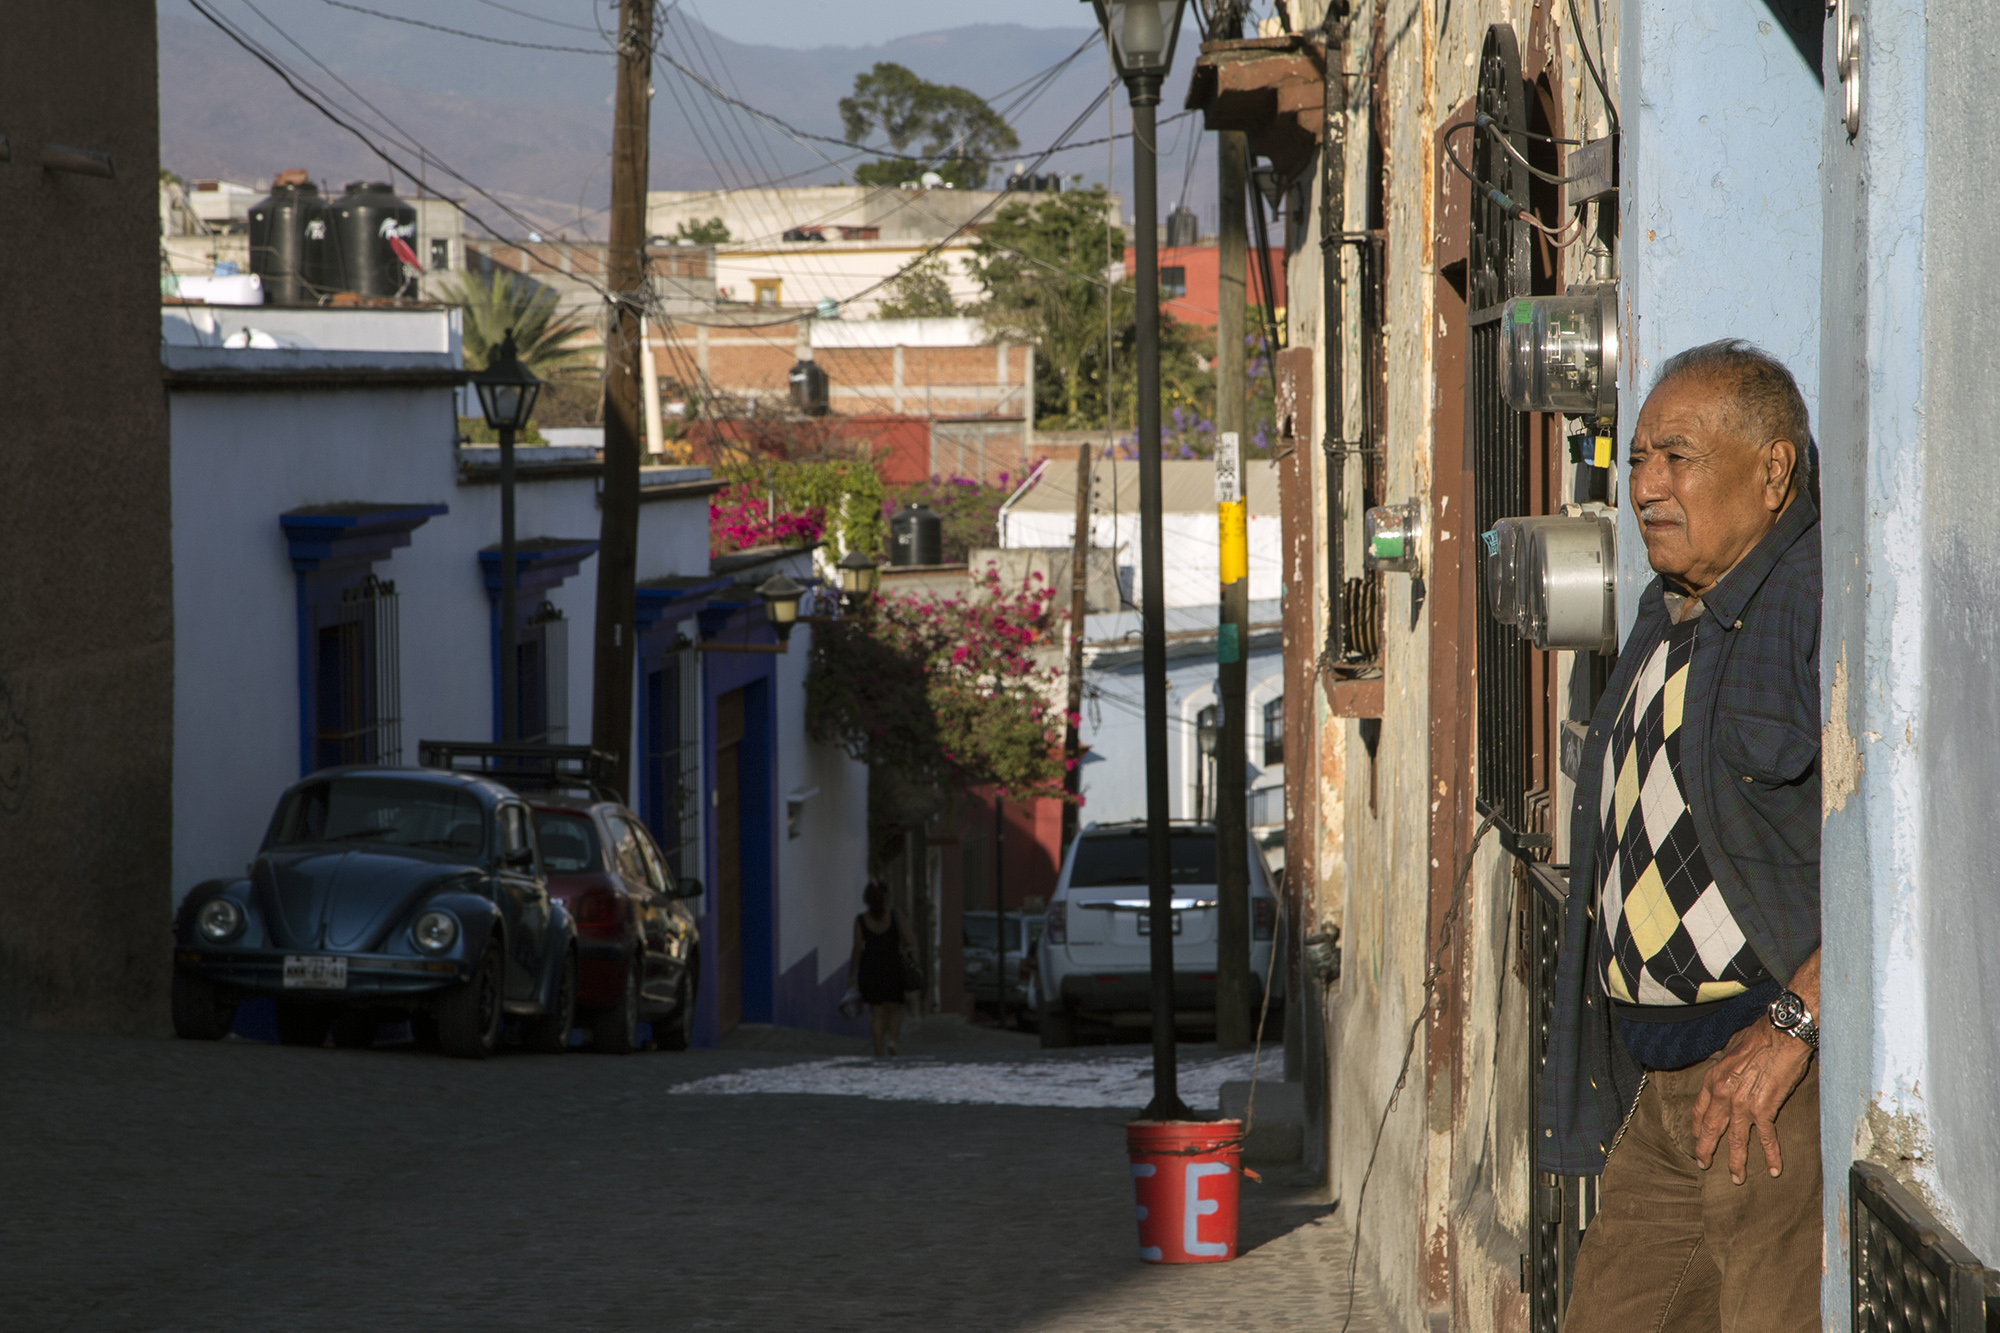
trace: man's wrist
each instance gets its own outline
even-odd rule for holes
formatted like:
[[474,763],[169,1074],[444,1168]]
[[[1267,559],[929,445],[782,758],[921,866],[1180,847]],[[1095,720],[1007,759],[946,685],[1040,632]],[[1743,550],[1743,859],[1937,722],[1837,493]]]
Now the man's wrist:
[[1788,989],[1781,992],[1770,1004],[1767,1015],[1768,1020],[1775,1031],[1799,1040],[1816,1054],[1819,1034],[1815,1015],[1801,996]]

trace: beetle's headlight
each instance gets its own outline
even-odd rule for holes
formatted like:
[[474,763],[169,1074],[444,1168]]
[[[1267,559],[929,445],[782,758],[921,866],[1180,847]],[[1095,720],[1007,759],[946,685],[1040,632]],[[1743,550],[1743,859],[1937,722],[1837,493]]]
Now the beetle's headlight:
[[233,937],[241,928],[243,921],[243,913],[236,903],[226,898],[212,898],[202,905],[197,914],[197,926],[200,934],[210,942],[223,942]]
[[441,910],[429,910],[420,915],[415,922],[412,931],[415,944],[423,951],[435,954],[447,951],[456,943],[459,933],[459,925],[453,916]]

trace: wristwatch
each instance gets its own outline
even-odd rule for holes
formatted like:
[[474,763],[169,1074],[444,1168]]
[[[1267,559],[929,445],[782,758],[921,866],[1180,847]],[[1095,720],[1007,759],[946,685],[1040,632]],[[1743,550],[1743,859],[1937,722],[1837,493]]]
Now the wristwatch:
[[1768,1007],[1770,1022],[1775,1029],[1798,1038],[1816,1053],[1820,1034],[1814,1016],[1807,1008],[1802,998],[1789,990],[1784,990]]

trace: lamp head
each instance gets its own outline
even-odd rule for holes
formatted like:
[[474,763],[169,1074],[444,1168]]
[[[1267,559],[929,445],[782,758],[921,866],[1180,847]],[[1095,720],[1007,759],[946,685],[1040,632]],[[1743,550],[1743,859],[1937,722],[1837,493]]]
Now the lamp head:
[[851,605],[857,604],[873,594],[879,581],[879,568],[877,563],[857,549],[851,551],[837,563],[843,594]]
[[1138,93],[1142,83],[1154,94],[1171,65],[1185,0],[1091,0],[1106,39],[1118,74]]
[[759,585],[756,591],[764,601],[767,619],[776,632],[781,644],[788,642],[790,632],[798,619],[800,602],[806,590],[803,586],[781,573],[772,576]]
[[512,331],[509,327],[500,346],[489,357],[487,368],[472,377],[487,424],[497,430],[519,431],[525,429],[533,410],[542,382],[519,361]]

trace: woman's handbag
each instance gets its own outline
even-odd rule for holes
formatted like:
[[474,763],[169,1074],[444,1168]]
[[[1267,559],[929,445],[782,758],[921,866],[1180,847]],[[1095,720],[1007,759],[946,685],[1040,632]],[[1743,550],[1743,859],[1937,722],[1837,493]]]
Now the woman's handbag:
[[902,970],[903,989],[906,993],[923,991],[927,985],[924,972],[907,950],[899,954]]

